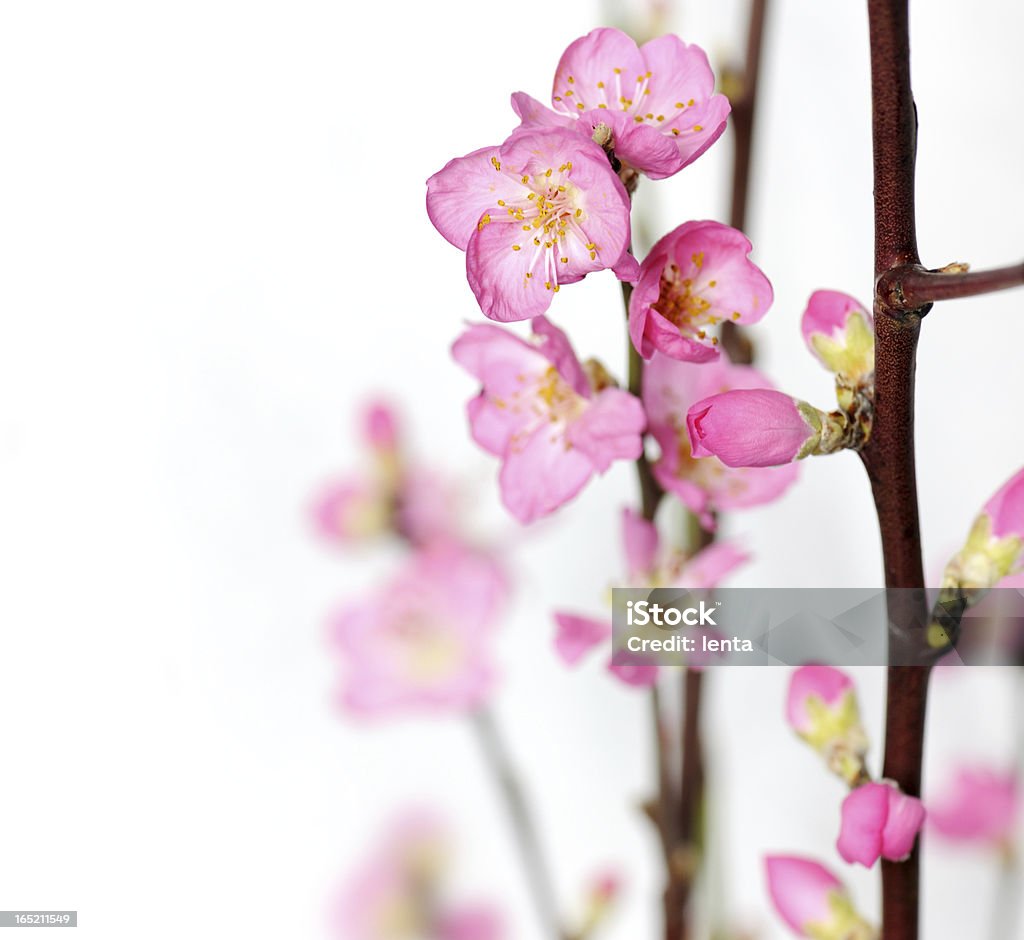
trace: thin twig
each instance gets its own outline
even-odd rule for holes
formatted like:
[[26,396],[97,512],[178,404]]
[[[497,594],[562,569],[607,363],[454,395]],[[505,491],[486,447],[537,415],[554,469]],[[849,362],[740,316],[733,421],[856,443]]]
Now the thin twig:
[[561,940],[565,937],[554,896],[552,879],[540,842],[536,825],[522,786],[516,773],[493,715],[487,707],[481,707],[470,714],[471,723],[485,761],[495,781],[503,801],[513,830],[529,890],[545,935],[553,940]]

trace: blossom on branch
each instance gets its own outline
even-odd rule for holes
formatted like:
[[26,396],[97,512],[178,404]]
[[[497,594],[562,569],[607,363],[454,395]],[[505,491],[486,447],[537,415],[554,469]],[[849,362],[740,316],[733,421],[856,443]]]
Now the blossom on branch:
[[704,51],[671,35],[660,36],[638,48],[635,41],[617,28],[598,28],[573,42],[564,53],[556,69],[552,93],[553,111],[523,92],[512,95],[512,104],[524,127],[567,127],[590,139],[602,126],[616,158],[623,164],[658,180],[672,175],[699,157],[723,133],[731,106],[726,96],[714,93],[714,76]]
[[830,769],[853,786],[867,777],[864,762],[868,747],[868,739],[862,724],[853,680],[845,672],[830,666],[807,665],[795,669],[790,679],[785,708],[787,721],[795,732],[825,759]]
[[433,224],[448,241],[466,253],[467,279],[485,316],[503,322],[532,318],[545,313],[561,285],[577,282],[588,274],[610,268],[623,279],[634,280],[639,267],[628,251],[630,240],[630,200],[601,147],[567,129],[549,128],[513,134],[502,146],[484,148],[452,161],[427,181],[427,212]]
[[858,914],[842,882],[826,868],[813,860],[791,856],[768,856],[765,861],[769,893],[778,913],[797,935],[815,940],[873,940],[878,936],[877,931]]
[[984,843],[1008,852],[1012,849],[1021,802],[1020,784],[1017,774],[1011,771],[1003,773],[982,767],[960,767],[937,799],[929,799],[928,821],[931,827],[942,836],[951,841]]
[[768,468],[730,468],[715,457],[694,458],[685,417],[690,405],[713,394],[734,389],[771,387],[771,383],[764,374],[750,366],[732,365],[726,357],[704,365],[679,361],[656,352],[643,372],[643,400],[648,419],[649,431],[659,444],[661,455],[653,465],[653,473],[663,489],[676,495],[698,518],[705,529],[714,530],[716,511],[746,508],[767,503],[781,496],[797,478],[798,468],[792,464]]
[[658,350],[675,359],[694,362],[708,362],[718,358],[718,337],[710,335],[709,330],[725,320],[748,325],[759,321],[768,311],[773,301],[772,287],[766,276],[747,257],[752,248],[748,239],[738,230],[714,221],[691,221],[683,224],[659,240],[641,263],[639,277],[629,302],[629,332],[636,350],[647,360]]
[[504,505],[522,524],[551,513],[576,495],[595,473],[604,473],[615,460],[635,460],[642,451],[642,434],[646,421],[640,401],[626,391],[607,385],[607,374],[600,368],[587,369],[579,362],[565,334],[541,316],[533,322],[533,343],[499,327],[487,324],[470,327],[453,345],[453,358],[482,383],[483,389],[467,406],[473,438],[482,447],[502,460],[499,482]]
[[873,318],[855,298],[837,291],[819,290],[811,295],[801,321],[802,332],[809,349],[827,369],[850,382],[860,382],[874,373],[874,345]]
[[710,396],[689,407],[686,420],[692,455],[696,457],[715,456],[729,467],[765,467],[782,465],[815,454],[828,454],[855,445],[852,428],[845,415],[839,412],[825,413],[806,402],[774,390],[760,389],[737,389]]
[[871,867],[880,857],[893,861],[901,861],[909,857],[918,833],[925,821],[925,810],[920,800],[903,793],[895,783],[888,781],[866,783],[853,790],[844,800],[841,813],[841,827],[836,849],[845,861]]
[[375,716],[411,710],[461,710],[480,705],[492,687],[496,677],[490,661],[490,644],[508,593],[505,577],[493,559],[453,543],[439,544],[413,554],[404,568],[379,590],[341,610],[333,619],[331,639],[346,668],[339,700],[348,712],[361,716]]

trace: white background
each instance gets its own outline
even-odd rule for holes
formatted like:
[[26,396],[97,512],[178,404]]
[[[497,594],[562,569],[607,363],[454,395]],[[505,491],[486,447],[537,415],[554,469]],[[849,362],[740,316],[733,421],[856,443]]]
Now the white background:
[[[356,463],[354,409],[371,391],[386,390],[406,409],[419,452],[477,482],[485,528],[511,529],[493,497],[493,465],[467,442],[461,409],[473,386],[446,356],[463,320],[479,317],[458,254],[431,229],[423,211],[424,179],[451,157],[500,140],[515,126],[506,98],[519,88],[545,99],[561,50],[602,19],[592,4],[241,2],[6,2],[0,5],[0,909],[79,909],[82,938],[321,938],[329,899],[394,811],[409,802],[438,805],[451,819],[460,841],[454,892],[501,902],[512,939],[538,936],[503,822],[465,726],[457,718],[353,726],[332,710],[335,672],[323,631],[330,610],[390,570],[397,554],[347,559],[315,542],[306,517],[310,496],[324,479]],[[619,572],[617,513],[632,491],[631,468],[618,466],[552,523],[517,539],[518,602],[499,643],[506,680],[496,705],[539,810],[565,907],[573,910],[588,874],[611,863],[625,874],[629,892],[608,937],[654,937],[659,885],[653,837],[635,807],[649,792],[650,756],[645,700],[594,669],[567,675],[550,651],[552,605],[599,612],[603,587]],[[865,6],[852,0],[781,0],[770,19],[750,232],[777,303],[757,333],[761,362],[788,391],[829,406],[831,381],[802,348],[797,321],[811,290],[829,286],[868,298],[871,288],[869,87]],[[914,76],[920,118],[919,221],[925,263],[1006,264],[1022,255],[1021,6],[997,1],[929,0],[913,10]],[[936,573],[989,493],[1024,462],[1020,384],[1024,294],[1012,293],[937,308],[924,325],[919,368],[919,469],[929,572]],[[767,904],[759,865],[764,851],[808,852],[841,867],[832,847],[841,791],[781,725],[782,672],[716,673],[711,696],[718,890],[743,925],[784,937]],[[729,522],[757,556],[737,585],[876,585],[881,565],[866,481],[853,455],[807,463],[800,485],[779,503]],[[940,779],[949,755],[993,759],[1009,740],[1006,677],[976,675],[936,682],[928,779]],[[991,868],[982,856],[935,847],[926,864],[927,937],[973,936],[988,899]],[[724,217],[731,141],[728,136],[691,168],[638,194],[661,232],[687,218]],[[625,356],[616,284],[604,274],[560,293],[554,313],[584,355],[599,354],[614,369]],[[720,64],[742,50],[738,2],[684,3],[674,26]],[[878,676],[865,676],[861,698],[876,738],[882,711]],[[874,910],[876,872],[847,873],[863,909]]]

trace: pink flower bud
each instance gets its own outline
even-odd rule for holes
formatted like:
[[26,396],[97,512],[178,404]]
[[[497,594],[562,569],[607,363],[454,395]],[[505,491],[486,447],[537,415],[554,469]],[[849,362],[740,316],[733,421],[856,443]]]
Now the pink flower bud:
[[805,456],[813,450],[821,436],[821,417],[812,407],[777,391],[765,389],[736,389],[701,400],[689,408],[686,419],[693,457],[715,456],[729,467],[764,467],[785,464]]
[[831,770],[853,785],[865,778],[864,760],[869,743],[861,722],[854,684],[851,678],[840,670],[827,666],[804,666],[795,670],[791,677],[786,704],[786,719],[796,733],[825,758]]
[[1019,571],[1024,563],[1024,467],[985,504],[975,520],[965,545],[947,566],[943,579],[943,587],[968,592],[982,592],[997,585],[1002,579]]
[[806,342],[811,351],[830,371],[856,381],[874,373],[874,350],[873,319],[854,297],[836,291],[820,290],[812,294],[802,318],[801,328]]
[[929,822],[941,835],[950,840],[982,842],[1001,847],[1011,845],[1020,807],[1020,789],[1017,777],[1013,772],[1001,773],[985,768],[964,767],[959,769],[950,784],[937,800],[929,802]]
[[880,783],[867,783],[852,791],[843,802],[841,830],[837,842],[837,850],[845,861],[870,867],[881,857],[898,862],[909,856],[925,818],[925,810],[920,800],[902,793],[894,783],[884,781]]
[[397,449],[398,436],[397,419],[394,411],[390,405],[381,401],[370,403],[365,412],[363,418],[364,437],[373,449],[377,451],[391,452]]
[[818,940],[869,940],[876,935],[872,928],[857,914],[841,881],[825,867],[809,859],[787,856],[770,856],[765,859],[768,888],[773,904],[781,917],[799,936],[812,937]]

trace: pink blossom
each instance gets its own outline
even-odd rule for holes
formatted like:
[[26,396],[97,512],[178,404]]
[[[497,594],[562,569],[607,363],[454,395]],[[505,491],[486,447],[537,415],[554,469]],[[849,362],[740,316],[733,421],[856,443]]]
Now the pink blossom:
[[871,867],[880,857],[898,862],[909,856],[925,818],[925,810],[920,800],[902,793],[894,783],[884,781],[880,783],[867,783],[854,789],[843,801],[841,829],[837,842],[837,850],[845,861]]
[[[750,557],[731,542],[716,542],[690,557],[679,551],[663,550],[656,526],[628,507],[622,513],[622,536],[630,587],[684,587],[690,589],[711,589]],[[612,621],[556,611],[554,615],[557,628],[555,642],[556,651],[567,665],[575,665],[592,649],[612,636]],[[657,681],[658,667],[648,657],[619,650],[608,666],[609,671],[626,684],[637,686],[651,686]],[[701,665],[700,658],[693,658],[692,667]]]
[[982,592],[997,585],[1006,577],[1021,572],[1024,561],[1024,467],[995,493],[975,519],[966,543],[960,551],[949,563],[943,577],[943,588],[955,588],[969,594]]
[[381,401],[373,401],[366,406],[361,416],[361,435],[368,466],[333,481],[324,486],[314,499],[311,514],[318,533],[327,540],[344,547],[360,544],[388,533],[396,534],[417,546],[459,537],[459,496],[449,480],[411,460],[403,448],[397,415],[393,407]]
[[768,856],[765,861],[769,893],[777,912],[797,935],[822,940],[871,940],[877,935],[856,913],[843,884],[832,872],[813,860],[791,856]]
[[806,665],[794,670],[789,683],[786,704],[786,719],[796,733],[824,758],[829,768],[852,786],[862,783],[867,775],[864,762],[868,747],[868,740],[861,721],[854,683],[845,672],[830,666]]
[[634,40],[616,28],[598,28],[573,42],[564,52],[556,71],[552,94],[553,111],[522,92],[514,94],[511,102],[524,127],[551,126],[572,128],[589,139],[601,124],[612,133],[611,145],[618,160],[655,179],[671,176],[700,156],[723,132],[730,109],[727,97],[714,93],[714,77],[705,53],[698,46],[686,44],[671,34],[651,40],[638,48]]
[[384,836],[377,848],[356,873],[339,897],[333,920],[333,935],[345,940],[499,940],[503,933],[499,916],[493,908],[477,903],[453,905],[441,896],[442,883],[448,869],[451,851],[450,837],[436,816],[417,809],[399,817]]
[[658,241],[641,264],[639,277],[629,303],[629,330],[635,349],[648,360],[656,350],[681,361],[707,362],[718,358],[717,337],[710,337],[707,330],[725,320],[748,324],[757,322],[768,312],[773,300],[772,286],[762,271],[747,258],[752,245],[741,232],[715,221],[691,221],[683,224]]
[[873,318],[855,298],[837,291],[821,290],[812,293],[801,321],[802,332],[809,349],[830,371],[854,380],[860,380],[874,372],[874,357]]
[[688,410],[686,419],[692,454],[697,457],[715,456],[728,467],[765,467],[785,464],[809,454],[821,436],[821,424],[812,424],[817,418],[810,406],[783,393],[769,389],[738,389],[711,396],[693,404]]
[[771,388],[771,383],[764,374],[749,366],[733,365],[724,357],[715,362],[700,364],[682,362],[656,352],[644,370],[643,399],[650,431],[659,444],[661,455],[653,466],[654,475],[664,489],[675,494],[700,520],[705,529],[714,530],[714,513],[719,510],[741,509],[767,503],[779,497],[797,479],[798,469],[793,463],[770,468],[729,468],[715,457],[693,458],[685,416],[690,405],[715,393],[744,388]]
[[928,816],[930,825],[945,838],[956,841],[973,841],[987,843],[1000,847],[1007,846],[1012,842],[1020,807],[1020,787],[1017,775],[1012,772],[1002,773],[983,767],[961,767],[956,772],[946,788],[937,799],[929,800]]
[[453,357],[483,384],[482,392],[468,406],[472,435],[479,445],[502,460],[499,482],[505,507],[523,524],[551,513],[576,495],[595,473],[604,473],[616,459],[635,460],[641,453],[645,417],[639,399],[615,387],[596,388],[579,362],[564,333],[540,316],[534,322],[534,343],[493,325],[472,326],[453,344]]
[[339,700],[346,710],[362,717],[418,709],[465,709],[479,705],[493,686],[495,675],[490,663],[491,639],[508,591],[502,572],[490,558],[450,543],[435,545],[415,553],[403,569],[378,591],[343,610],[333,619],[332,642],[347,666]]
[[354,875],[339,898],[334,918],[334,933],[341,940],[378,940],[385,936],[403,940],[422,937],[426,931],[428,916],[420,899],[424,888],[433,889],[447,865],[449,850],[447,834],[437,817],[416,809],[399,817],[385,834],[376,850]]
[[795,669],[790,678],[786,706],[786,718],[793,729],[802,735],[813,734],[821,720],[820,714],[822,706],[831,717],[848,708],[851,700],[856,704],[855,687],[852,679],[843,671],[830,666],[806,665]]
[[590,273],[609,268],[625,279],[634,279],[638,268],[628,249],[630,241],[629,197],[600,147],[568,130],[554,128],[517,133],[499,147],[487,147],[451,161],[428,180],[427,211],[435,227],[452,244],[466,252],[467,277],[483,313],[493,320],[510,321],[532,318],[544,313],[562,284],[577,282]]

